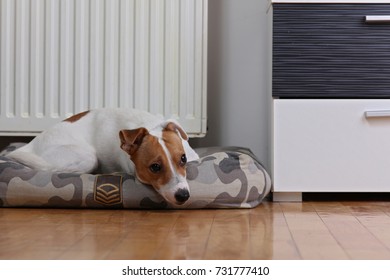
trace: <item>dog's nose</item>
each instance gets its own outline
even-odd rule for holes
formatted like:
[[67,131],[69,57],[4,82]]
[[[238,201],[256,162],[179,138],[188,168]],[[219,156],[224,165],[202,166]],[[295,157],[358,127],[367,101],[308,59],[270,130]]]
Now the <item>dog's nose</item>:
[[179,189],[175,194],[175,198],[178,203],[178,204],[182,204],[188,200],[190,196],[189,191],[186,189]]

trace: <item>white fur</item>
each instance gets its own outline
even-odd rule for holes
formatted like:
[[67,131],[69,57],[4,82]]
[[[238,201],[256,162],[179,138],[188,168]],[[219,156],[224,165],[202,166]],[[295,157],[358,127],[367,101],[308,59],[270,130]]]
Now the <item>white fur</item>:
[[[102,173],[119,172],[124,172],[135,175],[135,168],[127,153],[122,150],[120,146],[119,131],[123,129],[135,129],[141,127],[148,129],[149,133],[161,139],[162,131],[168,121],[162,119],[144,111],[133,109],[95,109],[73,123],[66,121],[61,122],[40,134],[28,144],[8,155],[10,157],[32,168],[62,172],[90,173],[96,169],[98,164]],[[174,201],[174,193],[181,188],[188,189],[188,184],[183,176],[175,174],[171,181],[160,193],[169,201]],[[182,138],[182,143],[189,162],[199,158],[195,151],[190,147],[187,141]],[[165,152],[169,153],[165,147]]]

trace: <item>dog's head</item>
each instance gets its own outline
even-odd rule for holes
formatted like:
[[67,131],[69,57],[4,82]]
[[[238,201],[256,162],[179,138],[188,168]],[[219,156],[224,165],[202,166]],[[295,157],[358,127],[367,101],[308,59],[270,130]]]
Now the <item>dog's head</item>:
[[189,138],[180,125],[173,121],[165,123],[163,129],[158,133],[151,134],[145,127],[129,130],[121,130],[119,134],[121,142],[121,147],[130,157],[135,166],[136,176],[140,182],[153,186],[155,190],[163,196],[168,202],[179,205],[183,204],[190,198],[189,186],[186,179],[186,169],[187,157],[186,150],[184,146]]

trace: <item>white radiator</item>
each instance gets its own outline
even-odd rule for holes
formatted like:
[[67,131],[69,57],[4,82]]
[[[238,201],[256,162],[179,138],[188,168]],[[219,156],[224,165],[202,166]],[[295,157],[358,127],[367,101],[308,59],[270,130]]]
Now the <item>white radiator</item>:
[[88,109],[102,107],[133,107],[147,110],[154,113],[178,119],[192,136],[203,135],[206,130],[207,4],[207,0],[0,0],[0,135],[32,135],[71,115]]

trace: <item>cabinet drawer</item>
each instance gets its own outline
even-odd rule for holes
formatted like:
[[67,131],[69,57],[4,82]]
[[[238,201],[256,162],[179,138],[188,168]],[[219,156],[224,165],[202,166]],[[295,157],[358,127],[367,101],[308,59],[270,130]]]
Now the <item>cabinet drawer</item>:
[[273,97],[292,98],[296,97],[315,98],[390,98],[390,21],[366,21],[366,16],[390,16],[390,4],[273,4]]
[[344,100],[280,99],[274,101],[274,191],[281,192],[390,192],[390,100]]

